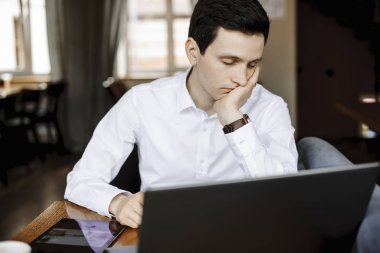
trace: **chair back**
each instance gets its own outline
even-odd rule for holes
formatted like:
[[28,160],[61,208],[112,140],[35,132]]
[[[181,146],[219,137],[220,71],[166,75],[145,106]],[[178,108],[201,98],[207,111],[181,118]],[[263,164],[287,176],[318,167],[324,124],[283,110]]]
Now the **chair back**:
[[334,167],[348,165],[353,163],[330,143],[320,138],[316,137],[305,137],[297,142],[297,148],[299,156],[299,160],[298,164],[299,170],[305,169],[309,169],[329,167]]
[[3,124],[6,120],[11,119],[17,117],[18,106],[17,99],[18,98],[17,95],[9,95],[5,97],[0,99],[0,122],[3,122]]
[[41,98],[44,91],[45,90],[35,90],[25,89],[21,91],[20,96],[20,102],[19,104],[21,113],[24,114],[23,116],[35,117],[40,107]]
[[47,87],[46,93],[47,97],[47,112],[51,113],[55,113],[57,110],[59,98],[63,92],[66,86],[64,81],[57,81],[59,82],[54,82],[50,83]]
[[115,103],[116,102],[128,91],[128,88],[125,82],[121,80],[115,80],[111,82],[106,86],[105,87],[109,92],[111,95]]

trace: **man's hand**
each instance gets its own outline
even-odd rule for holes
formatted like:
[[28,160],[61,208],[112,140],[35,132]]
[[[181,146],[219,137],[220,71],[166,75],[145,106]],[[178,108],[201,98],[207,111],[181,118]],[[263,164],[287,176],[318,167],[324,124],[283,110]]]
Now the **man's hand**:
[[222,124],[222,125],[226,125],[231,123],[243,117],[243,114],[239,110],[241,106],[245,103],[250,96],[257,82],[260,70],[260,64],[255,66],[255,70],[252,75],[246,83],[239,86],[234,89],[229,93],[221,99],[216,101],[213,107],[218,116],[219,120]]
[[115,216],[117,221],[122,224],[134,228],[141,226],[143,208],[144,196],[143,192],[139,192],[128,196],[128,195],[124,194],[120,194],[114,197],[111,202],[109,208],[109,212]]

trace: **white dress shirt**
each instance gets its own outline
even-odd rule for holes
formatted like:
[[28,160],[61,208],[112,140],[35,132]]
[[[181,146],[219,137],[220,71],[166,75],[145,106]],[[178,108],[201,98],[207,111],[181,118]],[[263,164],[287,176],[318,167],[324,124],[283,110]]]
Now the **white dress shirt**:
[[95,211],[103,215],[109,216],[109,204],[116,195],[124,191],[108,184],[118,173],[122,165],[131,152],[135,143],[138,145],[139,165],[141,180],[141,192],[151,187],[160,187],[186,185],[209,181],[224,181],[258,177],[296,172],[298,155],[296,149],[290,118],[286,103],[279,97],[257,84],[247,102],[241,107],[240,111],[249,115],[251,122],[231,133],[225,135],[216,114],[210,116],[196,107],[186,87],[187,72],[176,76],[156,80],[151,83],[136,86],[127,92],[99,123],[82,157],[77,163],[67,177],[66,199]]

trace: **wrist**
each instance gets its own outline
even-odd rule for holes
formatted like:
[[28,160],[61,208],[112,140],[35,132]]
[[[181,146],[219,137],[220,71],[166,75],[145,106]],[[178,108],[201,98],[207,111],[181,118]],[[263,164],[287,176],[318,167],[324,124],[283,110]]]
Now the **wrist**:
[[244,114],[237,110],[230,111],[226,110],[222,111],[217,113],[219,120],[223,126],[227,125],[237,120],[242,118]]
[[223,129],[224,134],[227,134],[233,132],[238,129],[244,126],[250,122],[250,119],[248,115],[246,114],[244,114],[243,117],[231,123],[224,126]]
[[130,197],[125,193],[121,193],[117,195],[111,200],[109,207],[109,213],[112,215],[116,216],[117,212],[117,211],[124,201]]

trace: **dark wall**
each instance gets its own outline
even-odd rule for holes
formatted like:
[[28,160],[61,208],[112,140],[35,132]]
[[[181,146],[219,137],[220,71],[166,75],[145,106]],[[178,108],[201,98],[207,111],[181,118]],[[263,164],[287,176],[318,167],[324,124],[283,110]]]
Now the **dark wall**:
[[353,31],[349,28],[339,25],[335,16],[327,16],[321,13],[317,7],[304,1],[298,1],[298,64],[299,68],[298,79],[298,137],[313,135],[328,138],[352,137],[357,135],[358,124],[336,110],[335,105],[337,101],[350,101],[357,100],[361,94],[373,92],[374,75],[373,71],[374,57],[370,50],[368,41],[355,38]]

